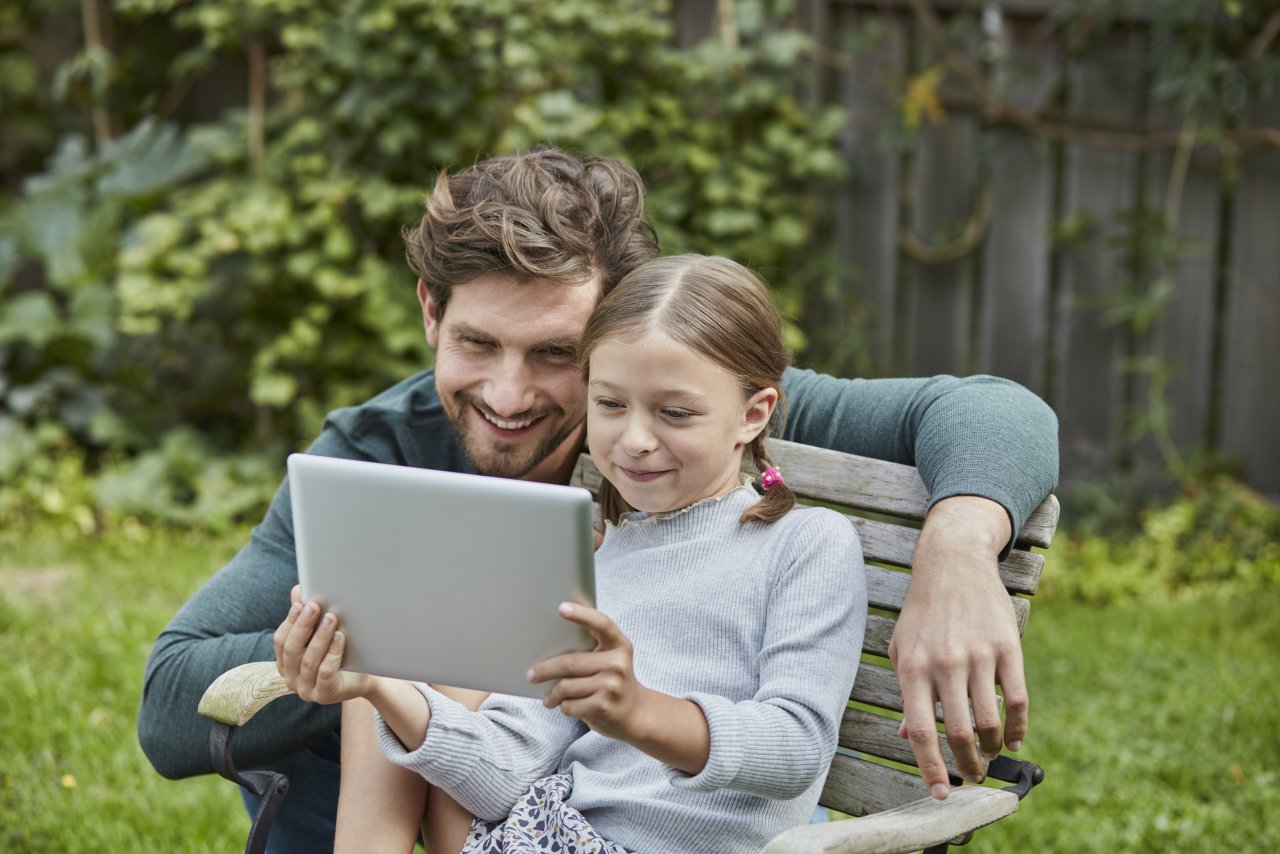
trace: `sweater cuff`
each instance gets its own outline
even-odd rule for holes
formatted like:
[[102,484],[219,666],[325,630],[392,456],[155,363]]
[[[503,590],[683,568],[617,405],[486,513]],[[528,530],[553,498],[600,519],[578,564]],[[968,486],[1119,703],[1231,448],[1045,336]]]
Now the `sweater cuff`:
[[700,706],[707,722],[710,735],[708,757],[705,767],[696,775],[690,775],[668,766],[667,771],[672,786],[676,789],[711,792],[728,787],[738,776],[744,759],[742,731],[739,718],[733,702],[726,698],[711,694],[695,693],[682,697]]
[[[414,682],[414,686],[428,702],[430,717],[423,743],[410,750],[405,746],[376,709],[374,717],[378,740],[384,754],[392,763],[409,769],[438,785],[446,785],[445,777],[465,778],[468,773],[457,755],[440,743],[448,741],[450,734],[465,726],[468,709],[439,693],[426,684]],[[432,761],[441,757],[449,757],[447,762]]]

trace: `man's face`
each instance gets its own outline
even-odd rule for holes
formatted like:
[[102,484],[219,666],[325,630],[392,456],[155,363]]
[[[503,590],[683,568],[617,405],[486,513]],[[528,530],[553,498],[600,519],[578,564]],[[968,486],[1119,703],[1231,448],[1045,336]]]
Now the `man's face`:
[[597,280],[574,286],[539,280],[517,283],[496,274],[487,274],[454,288],[442,317],[422,282],[418,285],[428,343],[436,349],[435,380],[439,396],[465,454],[479,473],[496,476],[553,481],[566,479],[581,446],[585,407],[582,377],[578,362],[579,341],[601,292]]

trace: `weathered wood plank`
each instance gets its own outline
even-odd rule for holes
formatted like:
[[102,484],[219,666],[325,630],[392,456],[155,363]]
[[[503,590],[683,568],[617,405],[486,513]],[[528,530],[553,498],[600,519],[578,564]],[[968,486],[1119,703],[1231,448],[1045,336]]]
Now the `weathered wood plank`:
[[845,9],[836,13],[837,45],[854,37],[864,27],[875,25],[882,34],[875,44],[857,57],[860,67],[875,69],[881,80],[870,79],[864,74],[845,72],[839,78],[839,98],[849,117],[841,136],[841,150],[850,168],[850,179],[837,199],[835,221],[841,302],[837,310],[852,318],[850,334],[844,346],[848,353],[825,353],[824,357],[852,371],[859,367],[858,348],[864,348],[873,366],[882,374],[893,370],[893,332],[895,325],[898,257],[896,240],[899,217],[900,154],[882,139],[883,129],[894,125],[898,106],[885,81],[900,78],[905,68],[905,37],[903,21],[895,16],[883,16],[871,10]]
[[954,791],[944,802],[926,798],[869,816],[836,823],[802,825],[780,835],[766,846],[764,854],[797,854],[815,852],[842,852],[846,854],[896,854],[927,848],[970,833],[1017,811],[1019,803],[1017,796],[1010,792],[979,787],[970,787]]
[[207,718],[236,727],[244,725],[262,708],[273,700],[292,693],[279,673],[273,660],[244,664],[223,673],[208,688],[202,697],[198,707],[199,714]]
[[862,652],[888,658],[888,650],[896,624],[896,620],[876,614],[868,614],[868,618]]
[[[1158,403],[1169,406],[1172,440],[1185,449],[1206,444],[1214,382],[1212,374],[1216,306],[1215,297],[1221,224],[1221,161],[1216,150],[1201,149],[1183,161],[1176,151],[1158,151],[1148,154],[1146,180],[1148,200],[1155,209],[1169,212],[1170,190],[1180,193],[1174,176],[1185,177],[1177,203],[1177,239],[1187,244],[1172,273],[1173,293],[1147,339],[1140,340],[1138,355],[1152,355],[1162,360],[1169,374],[1163,390],[1140,375],[1137,379],[1133,403],[1141,408]],[[1177,132],[1188,118],[1169,103],[1155,106],[1152,119],[1154,126]],[[1145,459],[1160,460],[1160,448],[1148,437],[1137,450]],[[1164,401],[1151,400],[1159,392]]]
[[[925,119],[918,130],[908,181],[909,227],[913,239],[931,248],[950,244],[967,230],[983,203],[978,189],[978,118],[953,112],[938,124]],[[912,375],[970,374],[970,330],[975,269],[971,251],[946,260],[925,261],[906,252],[906,308],[895,329],[906,343],[905,372]],[[911,73],[920,75],[944,66],[939,52],[923,26],[913,20],[921,62]],[[948,71],[938,88],[940,92],[969,90],[955,73]]]
[[[1124,354],[1124,330],[1103,320],[1105,300],[1118,297],[1123,271],[1114,242],[1121,229],[1113,217],[1132,206],[1136,185],[1136,154],[1071,144],[1067,147],[1062,218],[1069,225],[1062,233],[1074,232],[1061,259],[1061,295],[1066,304],[1060,308],[1056,361],[1059,372],[1051,402],[1060,417],[1063,477],[1105,473],[1119,459],[1123,408],[1123,380],[1116,363]],[[1068,112],[1072,115],[1091,114],[1129,118],[1137,114],[1141,63],[1136,60],[1141,43],[1130,35],[1117,35],[1091,53],[1088,62],[1072,69]]]
[[[1280,394],[1276,374],[1280,359],[1280,210],[1280,149],[1253,151],[1242,159],[1233,205],[1233,234],[1228,278],[1227,313],[1224,334],[1223,395],[1219,420],[1221,449],[1241,459],[1248,482],[1267,493],[1280,497]],[[1248,119],[1251,126],[1280,125],[1280,91],[1252,109]]]
[[[915,467],[850,455],[771,438],[769,450],[771,459],[785,470],[789,485],[800,495],[823,500],[855,509],[918,521],[923,520],[928,503],[928,494]],[[1031,515],[1017,537],[1018,545],[1047,548],[1052,541],[1060,517],[1057,499],[1050,495]]]
[[[839,744],[843,748],[912,766],[917,764],[909,741],[898,736],[899,720],[856,708],[850,708],[845,711],[840,727]],[[951,748],[944,735],[939,732],[939,745],[948,773],[956,785],[960,782]]]
[[844,754],[837,754],[834,758],[820,800],[821,805],[854,816],[867,815],[896,807],[929,796],[920,777],[903,771]]
[[[986,143],[993,148],[990,172],[991,218],[982,252],[981,317],[977,370],[1013,379],[1042,395],[1046,392],[1048,326],[1050,315],[1050,262],[1049,239],[1053,216],[1053,154],[1046,140],[1019,130],[997,128],[989,131]],[[1057,46],[1042,26],[1001,16],[1001,30],[994,36],[995,70],[991,84],[994,91],[1018,107],[1032,109],[1039,105],[1056,77]]]

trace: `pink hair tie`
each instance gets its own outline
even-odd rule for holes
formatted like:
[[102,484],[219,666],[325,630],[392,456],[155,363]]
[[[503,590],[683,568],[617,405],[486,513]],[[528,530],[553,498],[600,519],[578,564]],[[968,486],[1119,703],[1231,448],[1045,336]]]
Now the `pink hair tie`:
[[777,484],[781,484],[785,482],[784,478],[779,468],[774,465],[765,469],[761,477],[761,488],[766,492],[772,487]]

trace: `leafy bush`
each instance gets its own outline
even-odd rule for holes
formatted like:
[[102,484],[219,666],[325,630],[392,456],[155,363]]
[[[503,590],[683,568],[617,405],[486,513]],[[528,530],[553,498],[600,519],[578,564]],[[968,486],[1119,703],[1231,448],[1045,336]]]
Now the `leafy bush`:
[[[828,256],[813,235],[818,210],[809,189],[840,177],[839,110],[805,105],[798,99],[808,38],[786,26],[790,3],[738,3],[738,39],[677,49],[667,4],[570,0],[550,5],[532,0],[360,0],[344,2],[130,0],[113,6],[120,51],[91,47],[66,61],[44,97],[66,108],[46,116],[60,137],[43,170],[0,206],[0,430],[30,438],[56,425],[55,446],[73,450],[89,474],[115,468],[101,495],[114,508],[164,517],[167,500],[194,514],[213,483],[195,484],[181,458],[199,433],[205,458],[266,452],[274,459],[315,435],[327,410],[354,402],[430,363],[399,233],[420,216],[424,191],[439,170],[543,142],[586,153],[613,154],[636,164],[652,187],[651,208],[665,251],[698,250],[740,257],[774,280],[788,309],[797,308],[799,283]],[[259,100],[249,96],[217,118],[175,124],[148,117],[176,88],[225,85],[258,51],[267,58]],[[15,506],[19,479],[40,480],[43,463],[22,456],[1,489],[0,506]],[[55,30],[75,25],[27,8],[12,25]],[[90,145],[81,130],[93,124],[131,127],[117,139]]]
[[1046,580],[1047,591],[1099,604],[1142,596],[1175,595],[1201,588],[1222,588],[1235,592],[1280,587],[1280,508],[1240,483],[1223,475],[1188,482],[1173,499],[1147,508],[1137,515],[1138,524],[1131,533],[1114,530],[1109,534],[1092,531],[1073,536],[1069,532],[1051,554],[1054,568]]

